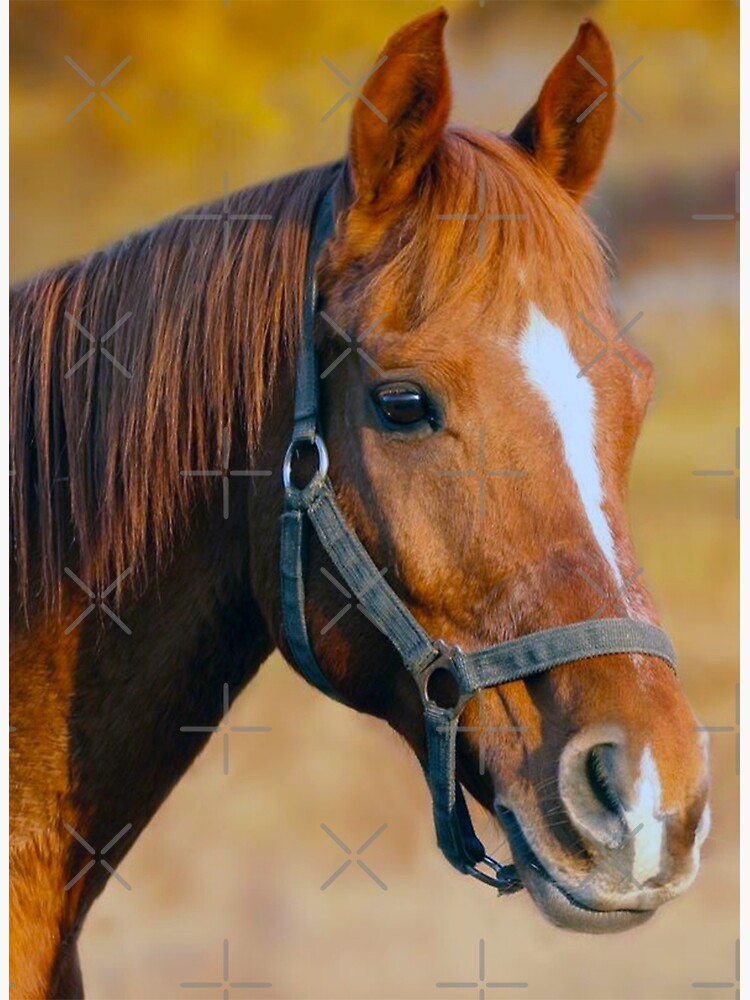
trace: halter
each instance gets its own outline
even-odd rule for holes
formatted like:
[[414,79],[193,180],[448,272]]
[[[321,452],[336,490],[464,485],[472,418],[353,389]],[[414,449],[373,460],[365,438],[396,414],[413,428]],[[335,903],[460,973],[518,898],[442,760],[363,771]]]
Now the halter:
[[[456,737],[461,712],[471,697],[481,690],[539,674],[559,665],[612,654],[641,654],[661,658],[674,669],[675,654],[669,638],[659,627],[629,618],[592,619],[542,631],[471,652],[429,636],[384,579],[339,508],[328,474],[328,455],[319,427],[318,368],[313,336],[317,312],[316,262],[334,228],[333,195],[330,188],[318,207],[307,258],[301,341],[297,356],[293,434],[283,461],[284,509],[281,519],[281,597],[284,633],[294,663],[306,679],[331,698],[343,701],[321,670],[312,649],[306,624],[304,559],[306,527],[309,521],[327,555],[369,619],[393,645],[418,686],[423,706],[427,748],[425,775],[432,796],[434,823],[439,847],[452,866],[508,894],[523,887],[512,865],[502,865],[487,854],[473,827],[461,787],[456,778]],[[317,469],[304,487],[294,485],[291,465],[303,447],[317,452]],[[448,673],[456,693],[449,707],[434,700],[434,677]],[[480,864],[490,868],[491,875],[476,866]]]

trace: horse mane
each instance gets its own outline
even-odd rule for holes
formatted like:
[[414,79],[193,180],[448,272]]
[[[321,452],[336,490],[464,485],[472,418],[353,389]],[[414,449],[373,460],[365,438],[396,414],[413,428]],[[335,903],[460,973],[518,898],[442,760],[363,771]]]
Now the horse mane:
[[[271,216],[267,221],[232,221],[225,254],[220,202],[200,207],[213,221],[177,216],[73,263],[39,275],[12,291],[10,322],[11,359],[10,405],[13,541],[18,587],[25,608],[33,594],[47,606],[58,599],[66,559],[92,589],[102,589],[139,560],[148,545],[163,556],[187,519],[197,490],[206,489],[210,480],[181,477],[181,470],[218,468],[225,433],[246,443],[249,468],[281,359],[294,356],[302,310],[305,264],[315,205],[342,165],[336,162],[229,195],[226,210],[233,216]],[[512,140],[476,129],[448,128],[413,197],[375,258],[359,269],[350,300],[360,302],[382,281],[399,290],[413,320],[428,315],[453,295],[464,301],[482,296],[519,296],[519,277],[530,260],[551,262],[545,274],[526,274],[527,292],[552,297],[571,315],[580,310],[596,322],[606,304],[606,267],[599,236],[580,208]],[[440,221],[439,214],[476,214],[480,178],[485,189],[486,213],[524,215],[527,221],[488,222],[483,256],[477,255],[478,217]],[[76,324],[98,338],[121,323],[106,345],[129,378],[98,350],[71,373],[92,345]]]
[[[250,463],[281,358],[294,349],[302,308],[306,254],[315,206],[340,166],[332,163],[229,195],[225,210],[233,216],[271,216],[263,220],[232,220],[225,253],[222,201],[202,206],[189,218],[183,213],[69,264],[43,273],[12,290],[10,310],[10,444],[12,476],[12,536],[17,584],[24,608],[39,601],[47,607],[58,601],[66,560],[94,591],[104,587],[135,563],[148,545],[162,554],[188,515],[196,490],[206,487],[208,480],[180,477],[181,470],[218,468],[225,433],[246,443]],[[93,345],[77,324],[98,339],[121,323],[104,345],[120,368],[98,350],[71,372]],[[215,217],[197,222],[197,213]]]

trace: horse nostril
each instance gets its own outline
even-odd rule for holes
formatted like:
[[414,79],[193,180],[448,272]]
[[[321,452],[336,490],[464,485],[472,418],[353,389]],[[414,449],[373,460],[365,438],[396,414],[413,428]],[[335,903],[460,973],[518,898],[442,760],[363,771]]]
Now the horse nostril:
[[604,742],[593,738],[594,734],[579,733],[564,749],[560,761],[560,796],[574,828],[588,839],[608,848],[615,849],[623,845],[627,832],[618,775],[622,749],[616,742]]
[[603,743],[595,746],[587,753],[585,766],[588,782],[595,796],[603,807],[619,817],[621,811],[621,800],[616,788],[616,761],[617,749],[613,744]]

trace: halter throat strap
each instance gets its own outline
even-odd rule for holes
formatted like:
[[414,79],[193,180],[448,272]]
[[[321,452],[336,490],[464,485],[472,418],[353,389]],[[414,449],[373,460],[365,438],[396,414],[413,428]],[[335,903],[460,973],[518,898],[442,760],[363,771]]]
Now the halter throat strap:
[[[306,679],[329,697],[343,701],[319,665],[309,637],[305,609],[305,568],[309,526],[357,603],[358,608],[392,644],[417,685],[423,704],[427,753],[424,772],[433,799],[433,815],[438,845],[451,865],[507,893],[522,888],[512,866],[501,865],[488,855],[474,831],[460,784],[456,781],[456,740],[461,712],[470,698],[489,687],[524,679],[560,665],[608,655],[640,654],[661,658],[674,669],[675,657],[669,637],[657,626],[628,618],[592,619],[534,633],[469,653],[430,636],[388,584],[340,510],[328,474],[328,456],[319,425],[318,365],[314,342],[317,303],[316,262],[334,227],[332,187],[324,196],[316,214],[307,259],[301,337],[297,355],[293,434],[283,462],[284,510],[281,519],[280,577],[283,631],[291,658]],[[317,453],[317,469],[304,487],[293,483],[292,464],[302,446],[313,446]],[[450,705],[435,701],[430,679],[440,670],[451,674],[456,695]],[[489,874],[476,866],[481,864],[490,868]]]

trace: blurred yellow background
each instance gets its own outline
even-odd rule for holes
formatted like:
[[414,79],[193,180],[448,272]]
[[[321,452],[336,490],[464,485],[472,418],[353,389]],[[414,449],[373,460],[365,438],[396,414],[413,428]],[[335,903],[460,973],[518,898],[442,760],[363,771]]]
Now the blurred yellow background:
[[[611,939],[574,936],[545,925],[525,894],[504,900],[450,869],[434,847],[428,795],[414,759],[385,727],[323,700],[275,656],[232,708],[232,725],[272,725],[272,732],[232,735],[229,775],[223,776],[220,738],[212,741],[120,868],[133,892],[112,881],[88,920],[82,939],[82,965],[89,998],[220,997],[221,989],[183,989],[180,982],[221,979],[222,941],[229,938],[231,980],[272,981],[272,988],[230,990],[230,997],[327,998],[458,998],[479,996],[478,990],[437,988],[438,981],[477,981],[480,939],[485,939],[487,979],[529,983],[525,988],[486,989],[488,998],[729,998],[733,990],[693,988],[693,981],[733,981],[738,918],[738,780],[735,770],[735,686],[738,679],[738,532],[734,477],[695,477],[693,469],[734,469],[738,402],[739,325],[735,221],[693,221],[693,214],[734,214],[738,145],[739,7],[732,1],[504,2],[447,2],[455,119],[508,131],[534,99],[545,76],[587,15],[595,18],[610,35],[620,70],[643,56],[620,90],[642,121],[621,107],[611,154],[589,207],[617,254],[616,292],[622,323],[644,310],[632,336],[657,365],[658,385],[637,453],[631,493],[632,520],[641,561],[680,656],[681,679],[702,721],[728,729],[713,736],[714,824],[697,886],[638,930]],[[205,0],[161,2],[51,2],[11,3],[11,248],[14,279],[78,255],[194,203],[220,196],[225,172],[232,189],[340,155],[344,152],[351,101],[320,123],[345,89],[320,56],[354,80],[366,74],[388,34],[435,3]],[[384,891],[354,865],[321,893],[320,887],[346,857],[319,824],[324,823],[353,848],[388,823],[364,859],[388,888]],[[91,89],[66,56],[98,83],[131,56],[105,89],[118,108],[97,96],[72,116]]]

